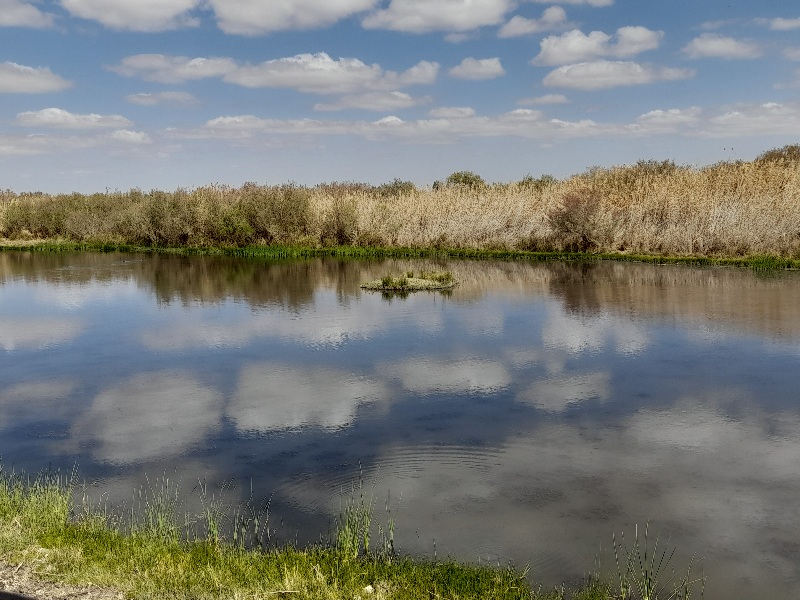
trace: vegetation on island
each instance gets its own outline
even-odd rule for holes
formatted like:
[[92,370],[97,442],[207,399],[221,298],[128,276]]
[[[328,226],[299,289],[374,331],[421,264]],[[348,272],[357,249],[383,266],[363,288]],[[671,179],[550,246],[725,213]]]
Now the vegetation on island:
[[331,183],[314,186],[246,184],[238,188],[216,185],[167,192],[135,190],[92,194],[57,194],[0,192],[0,237],[7,248],[46,242],[45,248],[178,248],[190,252],[214,247],[229,252],[334,252],[344,248],[352,255],[393,252],[409,255],[436,252],[457,256],[480,255],[518,256],[525,253],[576,253],[597,257],[668,257],[696,261],[758,261],[776,266],[800,266],[800,145],[767,151],[752,161],[723,162],[699,168],[677,165],[670,161],[641,161],[627,166],[597,168],[560,180],[548,175],[528,176],[517,182],[488,184],[476,173],[460,171],[426,189],[401,180],[377,186],[355,183]]
[[375,291],[390,291],[398,292],[448,290],[458,285],[456,280],[451,272],[430,272],[422,271],[415,275],[412,270],[395,277],[391,275],[387,275],[379,279],[362,284],[360,288]]

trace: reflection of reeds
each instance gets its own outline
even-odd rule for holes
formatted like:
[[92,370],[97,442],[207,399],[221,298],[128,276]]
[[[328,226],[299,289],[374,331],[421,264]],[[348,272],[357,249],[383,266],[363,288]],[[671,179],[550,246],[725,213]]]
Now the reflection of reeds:
[[11,239],[56,239],[161,246],[287,244],[313,246],[342,245],[423,248],[525,250],[570,250],[710,256],[770,255],[800,258],[800,161],[787,158],[716,164],[705,168],[680,167],[668,162],[641,161],[635,165],[593,170],[565,179],[479,186],[454,185],[425,190],[406,185],[329,184],[308,188],[293,185],[263,186],[247,184],[239,188],[212,186],[168,193],[133,191],[88,195],[60,195],[0,193],[0,234]]

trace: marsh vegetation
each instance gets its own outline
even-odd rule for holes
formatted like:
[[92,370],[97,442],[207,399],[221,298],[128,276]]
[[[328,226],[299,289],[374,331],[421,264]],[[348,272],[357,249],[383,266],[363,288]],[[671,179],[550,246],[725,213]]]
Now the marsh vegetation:
[[519,251],[573,251],[593,253],[642,254],[712,257],[768,256],[800,259],[800,154],[795,146],[767,151],[752,162],[724,162],[701,168],[679,166],[669,161],[640,161],[634,165],[591,169],[560,181],[550,176],[527,177],[516,183],[487,184],[475,173],[459,172],[425,190],[400,180],[378,186],[353,183],[333,183],[314,186],[246,184],[238,188],[215,185],[171,192],[133,190],[92,195],[0,192],[0,235],[10,241],[49,240],[165,247],[294,245],[315,248],[337,246]]

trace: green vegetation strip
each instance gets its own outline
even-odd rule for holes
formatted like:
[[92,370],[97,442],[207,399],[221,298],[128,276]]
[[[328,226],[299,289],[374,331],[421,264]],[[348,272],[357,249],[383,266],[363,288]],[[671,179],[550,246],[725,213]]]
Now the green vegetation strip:
[[[0,562],[28,567],[43,580],[81,586],[90,585],[119,590],[128,598],[243,598],[268,598],[351,599],[370,598],[415,599],[529,599],[563,598],[564,590],[544,591],[532,589],[523,574],[512,569],[459,564],[451,560],[423,560],[395,555],[391,543],[380,550],[369,549],[370,506],[351,501],[337,531],[335,543],[301,549],[294,547],[247,549],[240,541],[226,542],[217,534],[221,515],[215,508],[193,518],[176,519],[175,497],[169,489],[145,493],[142,514],[133,514],[127,525],[111,513],[74,502],[75,488],[56,476],[40,476],[34,480],[0,470]],[[611,598],[608,588],[593,581],[573,596],[585,600]]]
[[414,248],[392,247],[326,246],[321,247],[301,246],[266,245],[240,247],[218,246],[182,246],[170,247],[133,245],[129,244],[58,241],[46,241],[30,243],[19,243],[4,240],[0,245],[0,251],[21,251],[47,253],[81,252],[85,251],[183,255],[188,256],[220,256],[254,258],[273,260],[327,257],[345,259],[361,259],[420,258],[528,261],[601,261],[605,260],[665,265],[672,264],[695,266],[714,266],[745,267],[760,270],[800,270],[800,259],[763,255],[755,255],[736,257],[691,256],[621,253],[565,252],[561,251],[547,252],[458,248]]

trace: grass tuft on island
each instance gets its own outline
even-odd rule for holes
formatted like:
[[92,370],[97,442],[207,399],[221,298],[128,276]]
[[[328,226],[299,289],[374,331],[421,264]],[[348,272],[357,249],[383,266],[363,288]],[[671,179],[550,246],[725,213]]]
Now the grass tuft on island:
[[[181,514],[176,486],[164,477],[159,487],[139,492],[140,503],[123,519],[120,512],[94,506],[80,492],[74,472],[70,478],[48,473],[34,478],[3,470],[0,464],[0,572],[8,585],[22,571],[28,584],[13,587],[14,591],[50,596],[66,588],[86,599],[117,598],[141,599],[292,598],[322,600],[447,598],[451,599],[546,600],[565,599],[565,591],[532,588],[524,573],[511,568],[461,564],[452,560],[420,559],[396,554],[392,543],[393,523],[385,530],[380,528],[378,548],[370,546],[372,504],[362,497],[351,497],[331,542],[301,549],[294,546],[273,547],[252,540],[266,525],[255,513],[223,512],[220,503],[212,497],[200,515]],[[613,597],[610,587],[593,579],[571,596],[581,600],[605,600]],[[235,533],[230,540],[221,535],[226,526]]]
[[458,283],[451,272],[429,272],[423,271],[416,275],[412,270],[396,277],[387,275],[382,278],[367,282],[359,286],[363,289],[374,291],[393,292],[429,291],[444,290],[450,290]]

